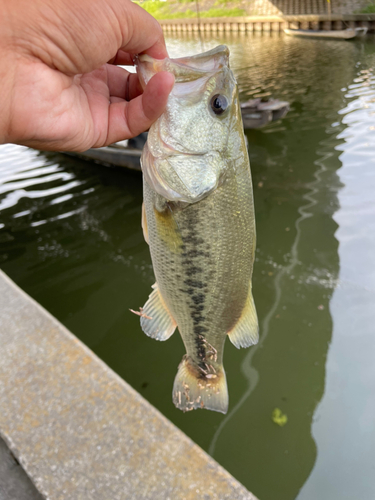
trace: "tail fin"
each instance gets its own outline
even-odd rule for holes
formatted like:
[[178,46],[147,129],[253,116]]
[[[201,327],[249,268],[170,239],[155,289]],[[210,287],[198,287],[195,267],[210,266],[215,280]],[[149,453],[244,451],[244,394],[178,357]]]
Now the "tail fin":
[[174,382],[173,393],[173,401],[176,407],[185,412],[195,409],[203,408],[224,413],[225,414],[228,408],[228,392],[226,378],[223,366],[221,364],[215,369],[216,373],[212,373],[204,374],[192,360],[188,356],[184,356],[179,366],[177,375]]

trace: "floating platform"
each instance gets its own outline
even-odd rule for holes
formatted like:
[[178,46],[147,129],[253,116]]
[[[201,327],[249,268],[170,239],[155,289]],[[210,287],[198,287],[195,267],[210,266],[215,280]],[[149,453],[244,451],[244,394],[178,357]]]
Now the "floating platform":
[[241,104],[241,112],[245,131],[246,130],[259,128],[263,127],[272,121],[276,121],[285,117],[291,107],[288,102],[275,99],[271,99],[268,101],[263,102],[260,98],[257,99],[253,99]]
[[121,167],[141,171],[140,160],[142,149],[129,148],[128,146],[123,146],[116,144],[114,144],[109,146],[95,149],[93,148],[83,152],[62,152],[65,154],[87,160],[91,160],[107,166]]

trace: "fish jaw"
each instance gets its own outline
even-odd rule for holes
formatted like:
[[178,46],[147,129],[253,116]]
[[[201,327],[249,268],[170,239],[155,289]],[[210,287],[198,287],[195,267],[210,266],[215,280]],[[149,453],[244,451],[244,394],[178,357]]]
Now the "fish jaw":
[[144,176],[149,185],[161,196],[170,201],[190,203],[196,203],[218,187],[221,178],[225,170],[223,167],[223,157],[217,152],[211,152],[204,154],[182,154],[174,153],[163,156],[154,157],[150,152],[147,142],[142,152],[141,163]]

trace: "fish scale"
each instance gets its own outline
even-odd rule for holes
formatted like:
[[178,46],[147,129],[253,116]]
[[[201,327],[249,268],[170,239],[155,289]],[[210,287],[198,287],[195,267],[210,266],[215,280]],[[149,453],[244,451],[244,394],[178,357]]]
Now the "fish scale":
[[[203,70],[209,53],[218,61],[205,72],[206,89],[199,101],[195,95],[189,110],[188,92],[184,89],[185,100],[181,108],[176,95],[181,95],[181,90],[172,91],[165,114],[150,132],[142,157],[142,167],[144,174],[144,210],[143,225],[146,239],[149,244],[156,280],[154,290],[141,312],[141,325],[146,334],[159,340],[167,340],[177,325],[187,351],[178,369],[173,389],[173,400],[176,406],[184,411],[201,407],[226,413],[228,405],[228,395],[223,360],[224,343],[228,335],[236,347],[245,347],[257,342],[258,326],[251,290],[251,279],[254,259],[255,237],[255,223],[250,168],[239,109],[237,88],[227,63],[228,51],[224,46],[207,53],[182,60],[188,76],[190,68]],[[216,117],[208,107],[219,90],[226,98],[230,106],[222,119]],[[189,180],[193,158],[182,152],[189,149],[197,151],[194,167],[203,170],[198,184]],[[187,129],[188,117],[176,123],[177,111],[196,117],[199,111],[203,117],[195,123],[194,134],[189,134]],[[138,65],[140,73],[146,83],[151,58],[143,56]],[[206,133],[210,121],[217,137],[205,137],[203,132],[198,142],[194,140],[200,129]],[[163,69],[163,63],[152,61],[153,71]],[[180,60],[168,60],[168,70],[173,71],[173,64],[180,65]],[[199,184],[210,183],[218,171],[215,187]],[[179,139],[181,150],[177,150],[173,135]],[[175,87],[185,83],[181,78]]]

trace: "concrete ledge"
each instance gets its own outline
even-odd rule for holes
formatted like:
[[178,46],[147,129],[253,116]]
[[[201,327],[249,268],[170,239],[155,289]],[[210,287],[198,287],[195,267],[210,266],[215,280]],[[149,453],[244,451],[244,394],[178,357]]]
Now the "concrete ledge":
[[50,500],[151,500],[184,499],[257,500],[245,488],[119,377],[53,317],[15,285],[10,279],[0,272],[0,434],[42,496]]

